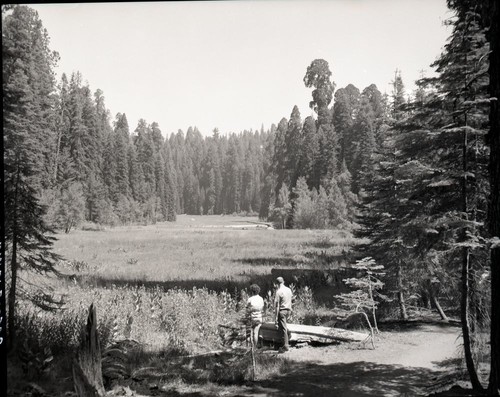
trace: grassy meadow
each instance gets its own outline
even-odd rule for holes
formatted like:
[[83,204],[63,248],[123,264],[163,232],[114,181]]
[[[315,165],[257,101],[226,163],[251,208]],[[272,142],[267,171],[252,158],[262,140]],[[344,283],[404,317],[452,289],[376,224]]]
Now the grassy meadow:
[[[329,258],[336,257],[346,252],[353,243],[353,239],[348,237],[346,233],[327,230],[285,230],[257,229],[259,223],[257,218],[224,216],[194,216],[180,215],[176,223],[162,223],[146,226],[128,226],[96,231],[77,230],[67,234],[60,234],[54,250],[69,261],[84,262],[81,274],[103,281],[130,282],[180,282],[179,286],[186,284],[192,284],[196,281],[210,281],[247,283],[252,281],[252,277],[269,274],[272,268],[305,268],[326,266]],[[321,257],[327,260],[317,261]]]
[[[271,269],[316,268],[331,268],[345,263],[345,256],[356,242],[347,232],[327,230],[274,230],[259,222],[256,218],[228,216],[194,216],[180,215],[176,223],[162,223],[146,226],[136,225],[94,230],[75,230],[68,234],[59,234],[53,249],[65,259],[57,266],[63,277],[36,280],[37,284],[45,283],[56,300],[64,300],[61,310],[53,312],[41,311],[30,303],[21,301],[19,307],[19,330],[28,358],[27,376],[37,380],[45,371],[59,380],[64,373],[70,389],[69,358],[78,346],[81,328],[86,319],[88,308],[91,303],[96,306],[101,344],[104,350],[118,341],[128,338],[138,342],[140,352],[127,367],[129,377],[140,368],[167,365],[164,357],[180,357],[223,348],[228,341],[221,324],[237,324],[243,318],[247,287],[254,281],[261,285],[265,299],[269,302],[273,298],[267,293],[272,283]],[[296,288],[297,299],[294,307],[293,322],[319,323],[321,319],[329,316],[329,308],[316,303],[313,288]],[[237,376],[234,371],[220,372],[220,363],[211,368],[205,362],[199,381],[230,382],[249,378],[248,365],[232,366],[241,370]],[[259,367],[267,369],[266,376],[287,366],[280,360]],[[178,374],[167,382],[192,382],[187,374]],[[51,355],[50,366],[40,365]],[[265,318],[270,322],[273,315],[268,311]],[[169,374],[176,373],[170,367]]]

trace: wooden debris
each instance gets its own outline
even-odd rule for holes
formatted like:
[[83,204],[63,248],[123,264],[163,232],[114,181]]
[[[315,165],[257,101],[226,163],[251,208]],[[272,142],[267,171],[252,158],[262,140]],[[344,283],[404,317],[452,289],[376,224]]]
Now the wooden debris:
[[130,377],[130,367],[129,362],[131,353],[140,348],[140,344],[136,341],[130,339],[126,339],[115,342],[111,346],[104,350],[102,357],[102,372],[104,380],[108,385],[112,380],[122,379]]
[[30,396],[35,397],[48,397],[49,395],[43,388],[35,383],[32,382],[31,381],[25,389],[28,395],[28,392]]
[[73,378],[76,394],[80,397],[101,397],[105,396],[101,366],[101,355],[99,342],[98,338],[97,327],[96,311],[92,303],[91,304],[86,326],[77,356],[73,364]]
[[[369,334],[357,332],[336,328],[295,324],[288,324],[289,341],[298,343],[303,342],[331,343],[340,342],[361,342],[366,340],[369,336]],[[259,335],[264,341],[280,342],[281,337],[274,323],[265,323],[261,326]]]

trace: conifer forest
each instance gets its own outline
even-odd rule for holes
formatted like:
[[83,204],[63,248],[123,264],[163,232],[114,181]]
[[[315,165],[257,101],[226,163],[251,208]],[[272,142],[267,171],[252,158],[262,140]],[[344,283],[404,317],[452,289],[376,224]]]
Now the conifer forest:
[[[136,227],[181,230],[185,219],[251,219],[273,229],[272,245],[303,233],[339,233],[357,242],[338,251],[352,262],[368,257],[383,267],[382,282],[369,299],[380,313],[397,322],[410,322],[416,312],[433,311],[439,321],[456,324],[460,339],[460,357],[468,389],[479,395],[498,395],[500,388],[500,131],[498,110],[499,84],[499,1],[448,0],[450,36],[431,67],[432,73],[421,74],[414,91],[405,87],[404,76],[395,66],[390,93],[374,85],[339,87],[328,61],[314,58],[296,78],[310,91],[310,114],[301,114],[297,105],[290,103],[290,115],[260,129],[229,132],[199,130],[196,126],[168,134],[155,120],[140,119],[136,125],[129,124],[126,113],[111,114],[106,105],[106,94],[79,72],[55,74],[60,55],[51,47],[50,36],[37,12],[26,5],[2,5],[3,125],[3,202],[4,206],[1,333],[3,350],[14,367],[29,347],[35,353],[37,344],[25,334],[26,324],[38,324],[27,313],[57,313],[64,304],[55,292],[60,287],[44,287],[40,277],[61,277],[61,263],[67,263],[61,244],[83,230],[93,233]],[[189,284],[163,292],[180,304],[205,292],[204,302],[220,302],[238,298],[217,288],[191,291]],[[297,322],[328,307],[305,305],[308,288],[297,290]],[[139,302],[164,302],[168,298],[145,289],[133,292],[137,315]],[[38,357],[37,375],[57,357],[57,347],[49,353],[41,348]],[[102,349],[112,342],[111,319],[99,328]],[[171,330],[168,348],[192,354],[188,343],[175,340]],[[84,283],[76,287],[78,277],[94,280],[90,270],[67,282],[67,288],[93,288]],[[222,323],[240,310],[235,300],[234,307],[212,317]],[[328,263],[327,248],[318,242],[317,257]],[[160,316],[156,328],[181,324]],[[217,325],[200,340],[211,347]],[[294,251],[294,264],[309,258],[306,253]],[[67,346],[77,346],[80,334],[76,332]],[[130,258],[126,266],[139,266],[141,259]],[[191,252],[190,266],[197,266],[196,253]],[[181,276],[165,279],[176,287]],[[203,251],[203,236],[193,235]],[[263,357],[257,359],[257,367],[264,368]],[[107,288],[95,299],[105,299]],[[232,266],[239,266],[243,260],[235,259]],[[312,325],[322,325],[319,315]]]

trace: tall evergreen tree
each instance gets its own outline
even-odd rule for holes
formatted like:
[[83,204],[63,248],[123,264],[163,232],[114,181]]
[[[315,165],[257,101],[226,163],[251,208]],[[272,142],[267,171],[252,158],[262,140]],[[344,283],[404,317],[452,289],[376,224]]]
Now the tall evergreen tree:
[[45,209],[39,202],[40,189],[44,186],[44,180],[50,181],[50,172],[47,142],[54,142],[54,102],[55,83],[52,69],[55,65],[58,56],[49,50],[49,37],[35,11],[25,6],[14,6],[12,12],[2,13],[3,99],[4,178],[5,244],[7,267],[10,277],[8,288],[8,327],[10,348],[14,347],[16,342],[16,299],[29,293],[29,288],[20,284],[19,275],[20,270],[44,273],[55,273],[54,262],[58,256],[51,251],[53,239],[50,235],[50,230],[44,222]]
[[[498,240],[500,235],[500,118],[498,100],[491,100],[489,116],[490,128],[486,139],[490,147],[489,170],[490,194],[488,205],[488,229],[491,236],[496,239],[491,248],[490,257],[491,285],[491,300],[492,304],[491,315],[490,344],[491,353],[490,358],[490,371],[488,391],[491,395],[500,395],[500,389],[500,270],[500,245]],[[500,15],[500,5],[497,1],[489,0],[482,11],[484,25],[489,27],[487,35],[490,44],[489,63],[489,92],[490,98],[500,98],[500,54],[499,41],[500,31],[499,27]]]
[[151,197],[156,190],[155,163],[154,159],[155,149],[151,130],[144,119],[140,119],[137,127],[135,131],[136,135],[134,137],[134,143],[137,153],[137,161],[142,170],[147,191],[146,192],[147,197]]
[[62,145],[69,130],[69,110],[68,106],[69,100],[69,86],[66,74],[62,73],[61,82],[58,88],[57,104],[55,109],[56,115],[55,121],[56,137],[54,144],[52,167],[53,171],[51,180],[53,186],[63,183],[68,179],[74,178],[74,164],[69,154],[69,150]]
[[165,163],[165,187],[166,215],[166,220],[172,222],[176,220],[176,210],[175,208],[176,198],[178,194],[175,181],[176,181],[175,169],[172,160],[172,156],[169,142],[167,139],[164,144],[163,151],[163,156]]
[[362,94],[356,119],[352,128],[353,134],[351,144],[351,167],[353,179],[353,192],[358,193],[360,188],[368,188],[373,176],[373,154],[376,149],[375,133],[375,114],[371,106],[369,98]]
[[113,138],[114,142],[113,143],[116,166],[116,185],[118,194],[125,197],[130,197],[131,193],[130,190],[130,186],[128,162],[128,147],[130,144],[130,133],[127,119],[125,114],[118,113],[115,120]]
[[386,107],[383,96],[375,84],[371,84],[363,90],[362,97],[366,99],[369,103],[374,120],[374,134],[377,148],[380,145],[384,138],[384,134],[388,127],[387,120]]
[[302,123],[299,110],[297,106],[294,106],[290,118],[285,138],[286,156],[286,168],[288,175],[286,179],[289,184],[289,189],[292,190],[295,185],[298,178],[302,172],[302,153],[303,149],[302,128]]
[[309,187],[318,186],[321,174],[320,163],[319,159],[320,155],[320,145],[316,129],[316,124],[314,118],[310,116],[304,120],[302,136],[303,134],[303,150],[302,155],[303,169],[303,173],[306,178]]
[[224,183],[225,189],[224,212],[229,213],[240,212],[241,198],[241,154],[240,152],[237,138],[235,134],[231,134],[229,138],[229,144],[226,158]]
[[401,111],[406,103],[405,90],[400,70],[396,69],[394,79],[392,83],[393,87],[392,96],[392,118],[398,121],[402,118]]
[[288,127],[288,122],[286,118],[282,118],[279,123],[274,136],[274,141],[273,166],[273,170],[276,176],[277,183],[274,189],[275,191],[275,197],[277,198],[280,190],[284,183],[288,188],[288,182],[287,178],[288,174],[287,169],[287,155],[286,138]]
[[329,68],[328,62],[322,59],[315,59],[307,69],[304,81],[306,87],[314,89],[312,93],[313,99],[310,103],[310,107],[318,114],[317,125],[317,132],[320,152],[316,168],[321,171],[319,180],[313,180],[313,185],[317,190],[321,184],[326,182],[332,177],[337,169],[337,161],[336,157],[337,145],[337,139],[333,125],[331,110],[329,106],[333,96],[335,85],[331,80],[332,73]]
[[336,91],[333,109],[333,124],[338,137],[338,154],[337,154],[339,165],[345,162],[348,168],[352,170],[351,165],[355,151],[352,143],[356,141],[353,132],[353,126],[358,112],[360,97],[360,93],[358,88],[351,84]]
[[274,204],[275,199],[274,194],[274,187],[276,183],[275,179],[275,175],[273,171],[273,163],[275,131],[274,123],[269,132],[266,134],[261,133],[263,149],[263,156],[262,169],[261,173],[263,182],[260,191],[261,203],[259,211],[259,217],[262,219],[267,219],[269,215],[269,209],[272,204]]

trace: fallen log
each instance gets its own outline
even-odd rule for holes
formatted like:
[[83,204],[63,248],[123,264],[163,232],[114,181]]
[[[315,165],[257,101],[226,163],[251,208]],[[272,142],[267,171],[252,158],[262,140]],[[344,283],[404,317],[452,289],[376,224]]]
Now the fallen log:
[[[361,342],[366,341],[370,334],[351,331],[338,328],[334,328],[321,326],[315,326],[296,324],[288,324],[289,342],[311,342],[324,343],[347,342]],[[263,323],[260,329],[259,336],[265,341],[280,342],[281,338],[277,328],[274,323]]]

